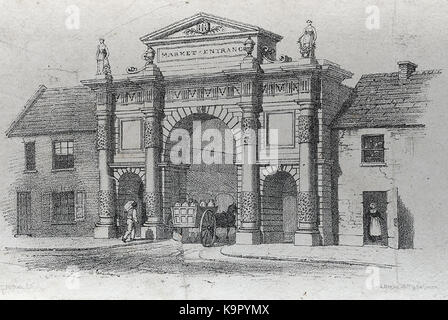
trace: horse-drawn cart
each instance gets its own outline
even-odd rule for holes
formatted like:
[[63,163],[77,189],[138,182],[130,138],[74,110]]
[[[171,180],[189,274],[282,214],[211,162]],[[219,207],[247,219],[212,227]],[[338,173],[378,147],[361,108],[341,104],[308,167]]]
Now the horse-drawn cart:
[[217,227],[226,228],[227,230],[227,241],[229,237],[229,229],[235,226],[236,214],[236,205],[231,204],[226,212],[217,213],[218,207],[216,206],[208,206],[203,203],[199,204],[191,203],[185,203],[183,204],[177,204],[171,208],[172,215],[171,219],[172,225],[175,229],[190,228],[199,228],[199,238],[202,245],[206,247],[212,247],[217,236],[216,234]]
[[212,207],[202,206],[195,204],[189,205],[179,205],[172,207],[172,223],[174,228],[199,228],[199,235],[202,246],[208,247],[212,246],[215,240],[216,234],[216,214],[218,207],[214,206]]

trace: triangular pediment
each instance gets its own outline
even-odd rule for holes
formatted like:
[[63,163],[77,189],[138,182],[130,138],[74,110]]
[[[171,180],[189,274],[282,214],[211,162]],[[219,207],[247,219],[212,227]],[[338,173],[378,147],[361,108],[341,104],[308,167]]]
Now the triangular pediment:
[[164,40],[198,37],[212,37],[222,35],[249,33],[261,33],[277,41],[280,41],[282,37],[278,35],[255,26],[212,15],[205,13],[200,13],[172,24],[166,27],[153,32],[140,38],[144,43],[149,43]]

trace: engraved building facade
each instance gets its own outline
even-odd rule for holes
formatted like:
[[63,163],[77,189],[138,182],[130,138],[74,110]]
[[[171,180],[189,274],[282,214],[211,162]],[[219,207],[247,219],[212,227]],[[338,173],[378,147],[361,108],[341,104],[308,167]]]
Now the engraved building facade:
[[[176,204],[194,199],[198,201],[213,199],[221,212],[234,203],[238,208],[235,241],[241,244],[288,242],[300,245],[364,244],[349,235],[362,236],[362,227],[349,229],[347,214],[338,212],[349,202],[363,202],[347,191],[354,178],[335,175],[348,155],[339,146],[348,138],[341,133],[351,124],[343,114],[350,106],[357,91],[342,83],[353,75],[335,63],[314,58],[314,43],[310,45],[311,55],[294,59],[278,55],[276,45],[283,37],[258,27],[203,13],[198,14],[141,37],[141,41],[147,46],[142,67],[130,67],[124,75],[111,74],[109,62],[101,61],[103,66],[96,76],[82,81],[80,87],[48,89],[42,86],[30,100],[24,110],[8,131],[8,136],[22,139],[25,151],[24,172],[15,185],[17,209],[17,233],[40,235],[70,235],[112,238],[122,235],[124,222],[123,204],[130,199],[138,203],[139,222],[138,235],[143,238],[162,239],[170,236],[171,208]],[[228,160],[206,164],[202,162],[174,163],[171,156],[177,146],[176,129],[183,129],[210,142],[206,136],[207,129],[217,130],[223,138],[221,154]],[[365,160],[381,156],[373,150],[381,144],[373,131],[372,138],[365,138]],[[204,149],[205,143],[195,147],[192,140],[191,154],[193,158]],[[256,149],[254,161],[249,161],[243,156]],[[184,236],[194,238],[196,230],[192,228]],[[277,149],[275,163],[268,152]],[[382,198],[380,193],[365,196]]]

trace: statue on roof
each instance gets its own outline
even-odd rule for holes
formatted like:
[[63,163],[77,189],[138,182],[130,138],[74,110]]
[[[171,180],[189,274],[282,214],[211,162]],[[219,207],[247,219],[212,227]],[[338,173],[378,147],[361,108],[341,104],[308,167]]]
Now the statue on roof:
[[110,68],[109,59],[108,59],[110,54],[108,48],[104,42],[104,38],[101,38],[97,47],[96,57],[97,63],[97,75],[110,75],[111,71]]
[[300,53],[303,58],[315,58],[315,45],[317,38],[317,34],[316,29],[312,26],[312,22],[311,20],[307,20],[307,25],[305,28],[303,33],[298,40],[299,47]]

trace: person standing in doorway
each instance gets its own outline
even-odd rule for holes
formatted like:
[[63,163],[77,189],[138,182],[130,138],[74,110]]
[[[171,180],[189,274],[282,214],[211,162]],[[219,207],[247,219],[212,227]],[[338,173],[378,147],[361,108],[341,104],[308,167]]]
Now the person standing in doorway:
[[137,222],[137,203],[134,201],[129,201],[125,204],[124,209],[126,213],[126,217],[127,229],[125,234],[123,235],[122,240],[124,242],[131,241],[135,240],[135,230]]
[[379,243],[381,240],[381,222],[382,218],[380,213],[377,209],[377,207],[376,203],[372,202],[369,206],[369,236],[371,241],[375,243]]

